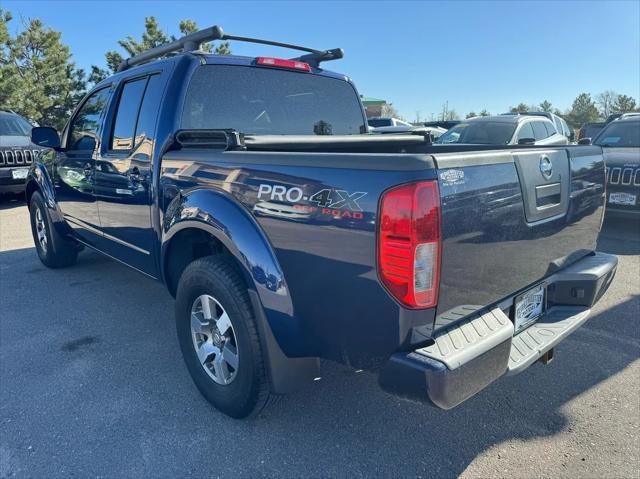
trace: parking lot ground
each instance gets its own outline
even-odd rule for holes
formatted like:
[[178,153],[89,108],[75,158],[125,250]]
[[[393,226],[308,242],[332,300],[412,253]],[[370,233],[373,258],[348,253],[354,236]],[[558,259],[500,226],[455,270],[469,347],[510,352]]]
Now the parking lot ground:
[[217,412],[200,395],[189,378],[180,355],[173,324],[173,301],[162,286],[121,265],[92,252],[83,252],[76,266],[62,270],[48,270],[38,261],[29,232],[27,207],[20,200],[0,200],[0,477],[199,477],[523,477],[638,478],[640,467],[640,234],[628,221],[606,221],[598,249],[619,255],[620,262],[615,283],[596,307],[590,320],[557,348],[555,360],[547,366],[536,364],[518,376],[502,379],[467,402],[448,412],[397,399],[379,390],[374,374],[355,372],[333,364],[323,364],[323,379],[284,399],[252,421],[235,421]]

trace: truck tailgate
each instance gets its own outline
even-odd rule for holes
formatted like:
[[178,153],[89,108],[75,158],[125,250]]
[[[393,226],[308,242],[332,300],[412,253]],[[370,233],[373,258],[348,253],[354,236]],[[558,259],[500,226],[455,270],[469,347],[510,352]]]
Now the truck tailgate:
[[442,212],[442,245],[441,285],[435,329],[447,326],[480,309],[523,290],[595,250],[603,213],[605,176],[602,149],[591,146],[564,146],[548,148],[520,148],[512,150],[433,154],[438,170]]

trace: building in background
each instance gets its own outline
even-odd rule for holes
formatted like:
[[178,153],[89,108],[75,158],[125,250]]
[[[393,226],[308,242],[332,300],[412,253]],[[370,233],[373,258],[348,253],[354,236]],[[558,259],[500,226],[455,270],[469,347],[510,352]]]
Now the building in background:
[[386,101],[381,99],[370,97],[366,97],[361,95],[361,100],[364,106],[367,118],[379,117],[383,116],[382,112],[384,106],[388,104]]

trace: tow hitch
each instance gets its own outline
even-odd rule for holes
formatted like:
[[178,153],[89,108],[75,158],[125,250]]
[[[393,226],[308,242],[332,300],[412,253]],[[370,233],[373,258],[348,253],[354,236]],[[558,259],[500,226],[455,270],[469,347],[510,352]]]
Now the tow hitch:
[[546,352],[540,357],[538,361],[545,365],[549,364],[553,359],[554,355],[554,348],[552,348]]

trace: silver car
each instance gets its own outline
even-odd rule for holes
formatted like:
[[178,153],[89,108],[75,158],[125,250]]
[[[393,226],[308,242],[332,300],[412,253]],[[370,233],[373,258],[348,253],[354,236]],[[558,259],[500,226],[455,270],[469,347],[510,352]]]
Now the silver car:
[[440,144],[463,144],[496,145],[565,145],[570,142],[564,134],[558,133],[553,123],[545,117],[536,115],[500,115],[471,118],[459,123],[442,135],[436,142]]

